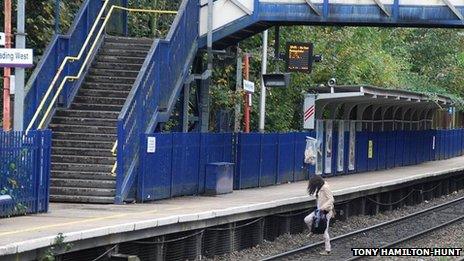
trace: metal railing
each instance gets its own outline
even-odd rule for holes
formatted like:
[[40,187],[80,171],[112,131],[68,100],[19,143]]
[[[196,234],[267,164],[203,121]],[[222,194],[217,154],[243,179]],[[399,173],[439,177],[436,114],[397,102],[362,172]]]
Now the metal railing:
[[[155,40],[131,90],[118,118],[117,156],[116,177],[116,203],[122,203],[128,194],[140,166],[140,146],[143,133],[152,133],[160,119],[160,112],[159,108],[168,103],[167,101],[174,100],[189,72],[190,65],[198,48],[197,42],[198,36],[199,9],[198,0],[184,0],[165,40],[159,39]],[[168,105],[165,112],[169,112]]]
[[[37,128],[38,129],[42,129],[48,117],[67,81],[70,80],[76,80],[81,77],[91,57],[93,52],[97,45],[98,41],[113,13],[115,9],[131,12],[142,12],[162,14],[176,14],[176,11],[155,10],[143,9],[136,9],[113,5],[107,14],[88,52],[84,61],[79,70],[78,74],[74,76],[66,76],[61,82],[45,112]],[[47,91],[27,128],[26,133],[31,129],[37,119],[56,83],[68,61],[74,62],[72,61],[80,60],[90,41],[93,35],[93,34],[99,23],[110,0],[106,0],[101,9],[78,55],[76,56],[66,56],[51,83]]]

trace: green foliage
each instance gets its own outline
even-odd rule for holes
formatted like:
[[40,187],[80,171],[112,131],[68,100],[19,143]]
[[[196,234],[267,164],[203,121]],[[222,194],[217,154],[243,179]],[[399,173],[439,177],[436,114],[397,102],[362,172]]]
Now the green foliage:
[[44,251],[39,259],[41,261],[56,261],[55,256],[60,252],[65,252],[69,251],[72,247],[71,243],[64,243],[65,237],[62,233],[57,233],[59,234],[55,237],[54,242],[51,246]]
[[[388,88],[412,90],[427,93],[432,97],[438,94],[446,94],[458,101],[464,94],[464,35],[456,29],[418,29],[396,28],[350,27],[323,27],[294,26],[281,28],[281,39],[280,52],[283,52],[287,41],[306,42],[313,42],[315,46],[315,53],[324,55],[324,62],[314,65],[312,74],[292,73],[291,86],[284,90],[268,90],[266,109],[266,131],[278,131],[301,130],[302,118],[301,112],[304,92],[311,86],[325,83],[330,78],[335,77],[340,85],[356,85],[361,84],[378,86]],[[212,95],[213,110],[222,105],[226,101],[231,101],[231,97],[223,95],[235,89],[235,81],[224,74],[228,67],[224,66],[219,66],[214,75],[214,85]],[[250,77],[258,87],[260,83],[261,51],[261,35],[257,35],[239,43],[242,50],[252,54]],[[273,58],[274,33],[272,29],[270,33],[270,60],[267,72],[275,71],[279,67],[284,70],[283,63]],[[252,122],[252,130],[257,130],[259,113],[259,90],[253,95]],[[227,66],[235,67],[234,63]],[[458,107],[463,108],[459,102]]]

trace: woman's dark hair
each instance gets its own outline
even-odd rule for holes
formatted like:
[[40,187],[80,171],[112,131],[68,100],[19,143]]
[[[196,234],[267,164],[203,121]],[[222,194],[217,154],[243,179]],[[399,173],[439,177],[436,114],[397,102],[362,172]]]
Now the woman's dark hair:
[[308,184],[308,188],[307,188],[309,195],[313,195],[316,194],[316,197],[320,189],[324,184],[325,182],[320,175],[313,175],[309,180]]

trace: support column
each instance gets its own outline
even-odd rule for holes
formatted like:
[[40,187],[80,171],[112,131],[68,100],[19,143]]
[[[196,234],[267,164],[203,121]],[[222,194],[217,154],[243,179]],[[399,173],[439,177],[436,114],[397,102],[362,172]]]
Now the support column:
[[[22,68],[15,68],[15,86],[14,109],[14,130],[19,131],[24,130],[24,98],[25,70]],[[17,5],[17,27],[16,42],[16,48],[26,48],[25,25],[25,0],[18,0]]]
[[200,90],[201,104],[201,111],[200,115],[201,117],[200,132],[208,132],[209,130],[210,98],[209,92],[213,66],[213,6],[213,0],[208,0],[208,7],[207,12],[208,10],[207,29],[208,29],[207,34],[207,68],[206,75],[208,75],[207,79],[202,79]]
[[189,124],[189,112],[190,84],[190,80],[188,83],[184,84],[183,95],[182,114],[182,132],[188,132]]
[[[262,59],[261,78],[261,86],[260,99],[259,130],[260,132],[264,132],[265,124],[265,114],[266,94],[266,89],[262,75],[267,73],[267,61],[268,39],[268,32],[266,29],[263,33]],[[276,39],[276,43],[278,43],[278,39]]]
[[[242,63],[242,53],[241,49],[237,46],[236,61],[236,86],[235,95],[240,96],[243,89],[242,84],[243,84]],[[241,121],[242,116],[241,111],[241,104],[240,99],[236,99],[234,114],[234,132],[237,133],[240,131]]]

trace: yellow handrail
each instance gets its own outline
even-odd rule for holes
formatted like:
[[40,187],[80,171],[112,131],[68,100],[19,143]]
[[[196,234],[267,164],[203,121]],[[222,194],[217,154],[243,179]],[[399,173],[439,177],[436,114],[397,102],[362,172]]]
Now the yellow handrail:
[[111,152],[113,156],[116,156],[117,146],[118,142],[116,141],[113,146],[111,150]]
[[98,24],[98,23],[102,16],[110,0],[106,0],[102,6],[102,7],[83,45],[77,56],[66,56],[62,62],[46,92],[44,97],[41,101],[37,109],[26,130],[26,135],[32,127],[50,94],[54,86],[65,66],[68,61],[72,61],[79,60],[83,54]]
[[[38,126],[38,130],[42,128],[47,118],[63,88],[65,83],[69,80],[75,80],[80,78],[83,71],[91,56],[91,55],[97,44],[96,40],[100,37],[114,10],[117,9],[126,11],[131,12],[142,12],[164,14],[177,14],[177,11],[156,10],[142,9],[137,9],[129,8],[113,5],[106,16],[100,29],[78,73],[76,76],[67,76],[63,79],[56,92],[51,102],[41,120]],[[46,93],[26,130],[26,133],[31,129],[34,123],[43,107],[55,84],[58,79],[61,72],[66,64],[68,60],[74,61],[80,59],[95,29],[105,10],[109,0],[106,0],[94,24],[91,29],[87,38],[78,56],[74,57],[68,56],[64,59]]]

